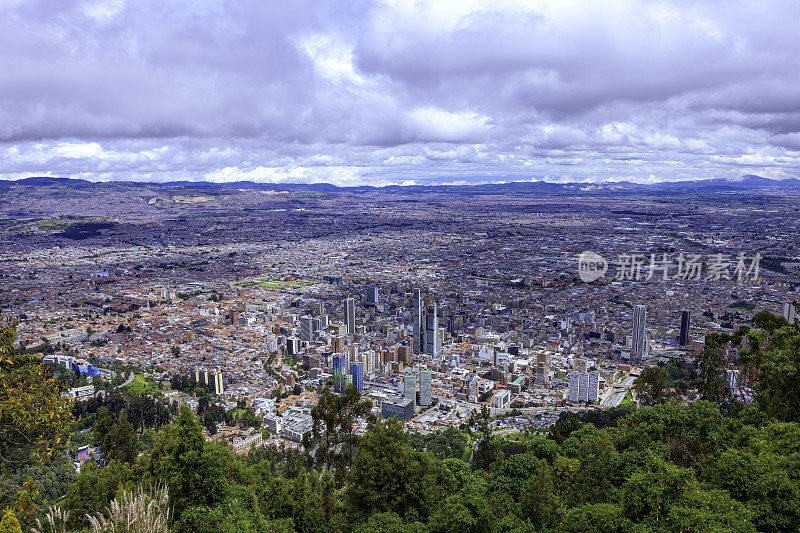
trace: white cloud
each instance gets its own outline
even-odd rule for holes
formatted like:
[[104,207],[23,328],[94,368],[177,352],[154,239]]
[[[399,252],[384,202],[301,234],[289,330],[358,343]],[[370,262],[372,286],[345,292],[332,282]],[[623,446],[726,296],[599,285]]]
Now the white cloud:
[[76,2],[29,1],[0,3],[0,178],[48,174],[96,179],[175,179],[332,181],[339,184],[528,179],[659,180],[740,175],[744,172],[775,176],[800,175],[800,59],[795,4],[781,1],[682,2],[542,0],[455,1],[385,0],[271,3],[256,0],[197,2],[178,0],[84,0]]

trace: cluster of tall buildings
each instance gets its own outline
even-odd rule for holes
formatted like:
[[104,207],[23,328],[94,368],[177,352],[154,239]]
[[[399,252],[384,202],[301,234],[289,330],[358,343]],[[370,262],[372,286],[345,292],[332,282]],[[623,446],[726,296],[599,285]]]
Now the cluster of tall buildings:
[[421,369],[418,374],[411,372],[407,372],[403,378],[404,391],[403,396],[406,399],[417,400],[417,391],[419,391],[419,404],[424,407],[432,405],[432,371],[427,369]]
[[219,370],[196,367],[195,369],[194,378],[197,383],[206,385],[211,388],[214,394],[220,395],[224,392],[223,375]]
[[358,362],[354,361],[350,363],[348,373],[347,360],[346,355],[333,355],[333,364],[334,392],[343,393],[348,385],[353,385],[359,392],[363,392],[364,366],[363,362]]
[[590,403],[598,401],[599,393],[599,373],[595,371],[588,372],[584,370],[582,371],[575,371],[570,374],[568,397],[569,401],[575,403]]

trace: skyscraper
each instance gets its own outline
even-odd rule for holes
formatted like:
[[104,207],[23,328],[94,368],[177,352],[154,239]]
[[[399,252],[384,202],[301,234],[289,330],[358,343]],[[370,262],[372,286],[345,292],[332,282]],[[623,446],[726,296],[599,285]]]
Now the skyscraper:
[[475,403],[478,401],[478,396],[479,384],[477,376],[473,376],[469,382],[469,401]]
[[579,373],[579,386],[578,397],[580,402],[586,403],[588,402],[589,386],[589,374],[585,371]]
[[570,375],[569,389],[568,396],[568,400],[573,403],[577,403],[579,400],[579,373],[574,371]]
[[354,386],[359,392],[363,392],[363,363],[352,363],[349,370],[351,370],[352,382]]
[[636,305],[634,308],[632,336],[632,360],[641,361],[645,354],[646,346],[646,333],[645,329],[646,317],[646,305]]
[[286,340],[286,349],[287,355],[297,355],[300,350],[300,339],[293,337],[288,337]]
[[414,374],[409,373],[405,375],[404,380],[404,398],[414,400],[412,401],[416,402],[416,394],[417,380]]
[[588,374],[588,392],[587,396],[588,402],[594,402],[598,401],[599,393],[599,374],[596,370]]
[[306,316],[299,318],[300,326],[300,338],[301,342],[311,342],[313,334],[313,322],[312,317]]
[[344,391],[346,383],[344,372],[345,372],[345,359],[344,355],[334,355],[333,360],[334,391],[340,393]]
[[347,330],[347,334],[354,334],[356,330],[355,317],[355,302],[353,298],[347,298],[344,302],[344,320]]
[[431,392],[431,388],[432,374],[430,370],[421,370],[419,375],[420,381],[420,405],[424,406],[428,406],[432,404]]
[[679,346],[687,346],[689,341],[690,314],[687,310],[681,311],[681,321],[679,339]]
[[428,307],[425,319],[426,328],[425,329],[425,353],[434,357],[439,356],[441,349],[441,338],[438,326],[437,311],[436,304],[434,303]]
[[379,301],[379,290],[377,286],[369,286],[367,293],[367,303],[371,305],[377,305]]
[[420,289],[414,289],[411,301],[412,314],[413,320],[413,338],[412,349],[414,354],[424,353],[426,348],[425,339],[425,324],[423,323],[424,317],[422,302],[422,297]]

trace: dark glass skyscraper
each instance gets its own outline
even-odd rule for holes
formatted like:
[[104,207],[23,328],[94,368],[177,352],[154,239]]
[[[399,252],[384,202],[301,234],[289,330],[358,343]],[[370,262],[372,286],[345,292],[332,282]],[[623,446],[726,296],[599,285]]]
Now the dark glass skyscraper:
[[679,346],[687,346],[689,341],[690,314],[687,310],[681,311],[681,321],[679,339]]

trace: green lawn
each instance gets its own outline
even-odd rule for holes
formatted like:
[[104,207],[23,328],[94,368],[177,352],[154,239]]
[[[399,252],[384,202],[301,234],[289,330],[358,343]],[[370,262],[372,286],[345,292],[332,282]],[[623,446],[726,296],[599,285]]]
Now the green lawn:
[[259,279],[244,281],[236,283],[235,285],[247,288],[260,288],[268,290],[279,291],[294,287],[311,285],[314,282],[305,280],[282,281],[278,280],[272,280],[268,278],[259,278]]
[[628,390],[624,398],[620,403],[618,407],[623,407],[628,406],[633,404],[632,394],[630,390]]
[[146,380],[142,374],[136,374],[133,380],[127,387],[138,394],[153,392],[158,389],[154,382]]

